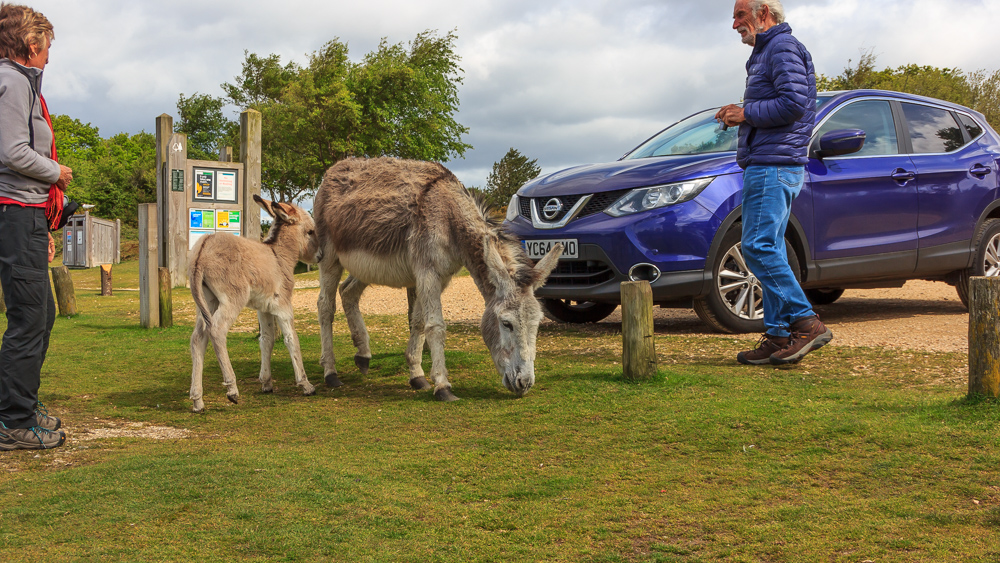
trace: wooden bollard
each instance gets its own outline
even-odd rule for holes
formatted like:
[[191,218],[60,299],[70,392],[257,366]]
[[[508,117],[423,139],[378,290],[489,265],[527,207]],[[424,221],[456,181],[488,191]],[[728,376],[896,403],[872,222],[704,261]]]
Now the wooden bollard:
[[77,314],[74,285],[69,270],[66,266],[51,267],[54,290],[60,316],[71,317]]
[[623,374],[625,379],[634,382],[648,380],[657,374],[657,362],[655,353],[652,306],[652,291],[648,281],[620,283],[622,318],[623,352]]
[[169,268],[163,267],[158,267],[159,283],[159,295],[160,327],[165,328],[172,327],[172,286]]
[[1000,277],[971,277],[970,281],[969,294],[969,384],[968,391],[969,395],[977,394],[996,398],[1000,396]]
[[104,296],[112,296],[113,292],[112,283],[112,264],[101,264],[100,269],[101,295]]

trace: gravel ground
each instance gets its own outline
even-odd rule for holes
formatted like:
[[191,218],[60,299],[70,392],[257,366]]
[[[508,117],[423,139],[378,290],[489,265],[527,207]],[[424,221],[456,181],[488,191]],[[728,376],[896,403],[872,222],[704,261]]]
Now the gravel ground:
[[[962,305],[954,288],[944,282],[909,281],[901,288],[886,289],[848,290],[834,304],[817,307],[817,312],[834,333],[833,346],[865,346],[940,352],[968,352],[968,313]],[[479,322],[483,308],[483,301],[471,278],[466,276],[454,279],[442,296],[445,320],[449,322]],[[685,335],[713,335],[690,309],[668,309],[654,308],[655,331],[659,333]],[[367,314],[405,314],[407,309],[406,290],[373,286],[367,289],[362,299],[362,311]],[[308,282],[302,290],[295,292],[295,306],[299,315],[314,314],[318,289],[309,288]],[[621,322],[620,309],[601,323],[612,324]],[[759,335],[746,335],[747,341],[755,341]],[[553,323],[546,318],[543,323]]]

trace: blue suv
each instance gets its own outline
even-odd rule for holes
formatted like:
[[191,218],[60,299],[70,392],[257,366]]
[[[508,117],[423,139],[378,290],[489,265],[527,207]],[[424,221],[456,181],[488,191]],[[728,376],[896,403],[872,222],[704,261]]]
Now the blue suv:
[[[979,112],[949,102],[889,91],[859,90],[820,93],[805,183],[793,206],[786,237],[790,262],[809,298],[816,304],[832,304],[846,288],[899,287],[908,279],[942,280],[955,285],[962,303],[968,306],[968,277],[1000,274],[1000,198],[997,173],[1000,162],[1000,138]],[[714,120],[715,108],[691,115],[657,134],[617,161],[571,168],[535,179],[521,188],[510,202],[505,225],[523,241],[529,256],[538,259],[557,242],[565,244],[562,259],[545,286],[536,292],[548,317],[565,322],[597,322],[611,313],[620,302],[620,281],[649,280],[657,306],[689,306],[713,329],[724,332],[758,332],[763,330],[761,288],[743,259],[740,246],[742,172],[735,162],[736,128],[724,129]]]

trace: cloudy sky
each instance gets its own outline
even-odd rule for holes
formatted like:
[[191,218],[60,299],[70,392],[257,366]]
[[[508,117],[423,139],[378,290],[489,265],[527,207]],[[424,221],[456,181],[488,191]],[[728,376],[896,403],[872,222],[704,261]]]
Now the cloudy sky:
[[[731,28],[732,0],[269,0],[22,0],[49,17],[57,33],[46,72],[45,93],[51,110],[96,125],[105,137],[120,132],[154,131],[155,116],[166,113],[175,117],[179,93],[222,95],[220,85],[239,74],[245,50],[305,64],[307,55],[335,37],[347,42],[355,59],[376,48],[381,38],[405,43],[424,30],[456,31],[464,71],[459,122],[471,129],[465,141],[474,147],[465,158],[446,163],[467,185],[483,186],[492,164],[514,146],[549,172],[577,164],[614,160],[662,127],[698,110],[740,100],[745,76],[744,64],[750,52]],[[787,20],[814,57],[817,72],[835,76],[864,49],[875,49],[880,67],[914,64],[961,68],[966,71],[1000,69],[1000,0],[785,0]]]

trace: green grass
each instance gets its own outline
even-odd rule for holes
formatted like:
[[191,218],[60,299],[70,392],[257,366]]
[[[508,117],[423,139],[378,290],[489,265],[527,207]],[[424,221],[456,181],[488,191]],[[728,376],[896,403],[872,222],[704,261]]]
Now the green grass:
[[[138,280],[135,262],[115,266],[115,297],[99,297],[98,270],[75,271],[79,317],[57,319],[40,397],[69,429],[67,446],[53,451],[0,453],[0,561],[493,561],[642,562],[751,561],[995,561],[1000,559],[1000,406],[996,401],[965,399],[965,356],[829,346],[809,356],[799,368],[740,367],[732,359],[748,340],[656,335],[661,374],[652,383],[628,384],[621,379],[620,336],[614,326],[577,328],[544,324],[540,332],[536,387],[521,400],[504,390],[474,324],[452,324],[448,334],[448,365],[459,403],[443,404],[407,388],[404,317],[369,317],[374,355],[371,372],[362,377],[353,366],[353,350],[341,314],[335,323],[338,369],[347,386],[304,398],[294,386],[288,354],[279,342],[274,352],[275,394],[263,395],[255,381],[260,359],[254,333],[231,333],[228,344],[243,396],[240,406],[227,403],[215,359],[210,351],[205,370],[206,414],[190,414],[189,293],[174,290],[177,327],[143,330],[138,323]],[[111,438],[83,440],[89,430],[130,423],[188,430],[183,439]],[[316,318],[302,315],[297,321],[310,380],[322,384]]]

